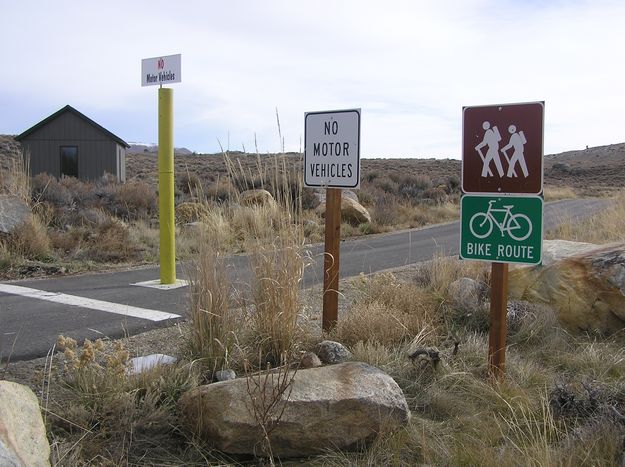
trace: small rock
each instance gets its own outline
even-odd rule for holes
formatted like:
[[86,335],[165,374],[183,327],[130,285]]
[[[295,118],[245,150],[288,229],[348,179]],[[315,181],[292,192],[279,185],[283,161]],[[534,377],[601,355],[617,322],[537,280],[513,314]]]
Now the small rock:
[[318,344],[315,349],[320,361],[326,364],[336,364],[344,362],[352,358],[351,352],[343,345],[337,342],[326,340]]
[[218,382],[227,381],[236,379],[236,374],[234,370],[230,369],[225,369],[227,370],[220,370],[215,373],[215,380]]
[[448,294],[451,302],[456,306],[466,311],[473,311],[478,309],[482,303],[482,298],[485,293],[485,288],[483,284],[471,278],[463,277],[451,283],[448,288]]
[[305,352],[301,358],[300,363],[300,368],[305,369],[319,367],[323,364],[322,363],[318,356],[313,352]]
[[150,370],[159,365],[165,365],[177,363],[177,358],[163,354],[150,354],[152,355],[138,357],[130,359],[130,366],[127,372],[132,375],[137,375]]

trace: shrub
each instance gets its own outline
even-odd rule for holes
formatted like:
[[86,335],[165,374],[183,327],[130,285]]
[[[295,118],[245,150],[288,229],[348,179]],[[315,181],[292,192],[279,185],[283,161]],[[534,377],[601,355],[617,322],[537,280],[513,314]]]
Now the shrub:
[[67,177],[63,176],[59,182],[67,191],[71,198],[72,202],[78,205],[83,205],[89,202],[95,197],[94,190],[94,185],[91,183],[82,181],[74,177]]
[[208,209],[205,204],[194,202],[184,202],[175,207],[175,218],[177,224],[186,224],[192,222],[202,221],[204,219],[208,216]]
[[364,206],[370,206],[374,204],[374,196],[369,192],[361,188],[357,193],[358,202]]
[[390,178],[385,176],[386,177],[379,178],[375,180],[375,186],[384,192],[390,194],[397,194],[399,188],[399,184],[395,181]]
[[201,192],[201,182],[199,178],[195,173],[191,173],[187,171],[177,177],[177,186],[184,194],[189,195],[197,195],[200,190]]
[[36,216],[30,216],[27,220],[16,226],[8,238],[8,249],[28,259],[41,260],[45,260],[49,258],[51,243],[46,228]]
[[352,346],[361,341],[389,345],[397,345],[413,338],[424,330],[431,331],[441,328],[442,319],[433,314],[433,297],[425,290],[414,284],[398,280],[392,273],[383,273],[368,277],[361,275],[359,283],[359,295],[346,315],[337,324],[334,334],[338,340]]
[[459,177],[455,175],[451,175],[453,176],[448,177],[447,185],[448,185],[452,193],[455,192],[459,191],[461,187],[461,182]]
[[207,198],[212,200],[218,203],[224,203],[230,200],[234,193],[236,192],[235,189],[228,179],[221,179],[211,185],[210,185],[206,192]]
[[137,250],[131,240],[128,228],[123,222],[109,217],[104,223],[97,226],[94,234],[89,236],[88,245],[86,251],[84,251],[84,259],[88,259],[100,262],[122,262],[136,257]]
[[32,178],[32,197],[35,202],[46,201],[51,203],[56,206],[67,206],[71,205],[73,200],[71,194],[67,188],[58,182],[56,178],[46,173],[41,173]]
[[301,194],[301,203],[302,209],[307,210],[313,210],[317,208],[320,204],[319,198],[316,194],[315,190],[311,188],[303,188]]
[[432,183],[428,177],[420,175],[416,176],[410,175],[406,175],[399,179],[398,194],[407,199],[414,200],[420,198],[423,192],[431,187]]
[[449,198],[443,187],[433,187],[428,189],[423,192],[423,197],[431,200],[435,203],[439,204],[443,203]]
[[374,223],[385,226],[395,225],[399,219],[398,205],[396,199],[390,194],[384,193],[377,197],[376,201],[372,209],[371,216]]
[[82,247],[88,243],[89,239],[89,230],[83,227],[71,227],[66,230],[54,230],[50,232],[51,243],[53,248],[71,256],[74,256]]
[[151,215],[156,211],[157,199],[155,192],[147,183],[140,181],[131,181],[119,186],[115,196],[115,204],[113,208],[114,213],[128,220],[137,219],[144,219]]

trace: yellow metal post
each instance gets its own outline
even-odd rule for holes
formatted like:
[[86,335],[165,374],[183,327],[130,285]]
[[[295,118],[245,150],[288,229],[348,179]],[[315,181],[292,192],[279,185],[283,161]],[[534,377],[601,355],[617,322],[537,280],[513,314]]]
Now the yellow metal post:
[[176,283],[175,238],[174,186],[173,115],[173,89],[161,87],[158,92],[158,154],[159,176],[159,213],[160,235],[160,276],[161,284],[172,284]]

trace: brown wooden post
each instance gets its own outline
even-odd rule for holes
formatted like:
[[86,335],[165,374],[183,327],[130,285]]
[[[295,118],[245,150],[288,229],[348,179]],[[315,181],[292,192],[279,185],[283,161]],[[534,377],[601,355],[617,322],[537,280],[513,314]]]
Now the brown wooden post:
[[337,188],[326,188],[325,239],[324,272],[323,306],[322,327],[324,332],[329,332],[334,326],[338,319],[338,299],[339,277],[339,266],[341,211],[341,189]]
[[491,272],[491,294],[488,362],[491,375],[498,381],[503,381],[505,366],[505,357],[507,326],[507,309],[508,287],[508,264],[493,262]]

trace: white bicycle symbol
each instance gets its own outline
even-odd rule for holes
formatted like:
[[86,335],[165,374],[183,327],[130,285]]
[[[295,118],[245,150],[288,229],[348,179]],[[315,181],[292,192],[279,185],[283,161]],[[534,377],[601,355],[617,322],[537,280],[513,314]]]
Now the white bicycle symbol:
[[[528,238],[532,232],[532,224],[528,216],[519,213],[515,214],[511,214],[512,205],[506,205],[501,208],[493,208],[492,206],[495,200],[490,200],[487,212],[479,212],[473,215],[469,222],[469,227],[472,234],[477,238],[482,239],[488,237],[491,233],[495,224],[498,227],[503,237],[506,232],[513,240],[522,241]],[[502,222],[497,221],[493,214],[497,212],[505,213]]]

